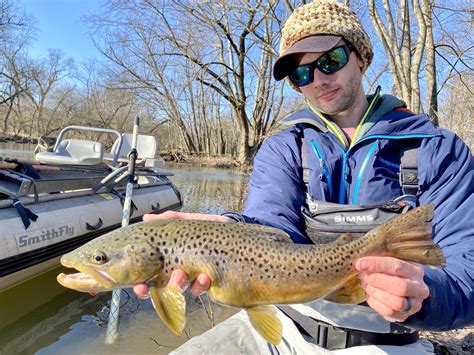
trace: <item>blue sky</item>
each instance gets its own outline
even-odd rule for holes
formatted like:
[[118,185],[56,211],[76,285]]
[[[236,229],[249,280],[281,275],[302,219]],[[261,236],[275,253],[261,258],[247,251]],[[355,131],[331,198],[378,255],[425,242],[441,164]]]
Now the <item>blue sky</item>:
[[100,55],[95,48],[90,38],[87,33],[87,27],[83,22],[81,18],[91,12],[97,12],[100,8],[101,0],[16,0],[15,3],[18,8],[23,9],[29,15],[35,18],[37,31],[36,36],[36,40],[32,42],[29,48],[29,52],[32,57],[44,57],[48,54],[48,49],[60,49],[64,53],[66,57],[73,57],[76,61],[80,62],[89,58],[99,58]]

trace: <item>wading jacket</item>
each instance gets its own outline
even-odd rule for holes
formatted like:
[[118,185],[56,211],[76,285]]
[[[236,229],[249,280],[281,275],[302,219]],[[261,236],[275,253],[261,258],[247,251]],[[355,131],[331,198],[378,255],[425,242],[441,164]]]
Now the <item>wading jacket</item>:
[[280,132],[265,141],[255,157],[247,200],[242,214],[230,213],[225,214],[237,220],[274,226],[288,232],[295,243],[308,243],[301,209],[306,199],[302,174],[301,157],[301,133],[308,152],[309,177],[308,194],[312,199],[344,204],[371,205],[387,202],[402,195],[398,176],[400,161],[400,149],[409,142],[418,141],[418,204],[434,204],[433,239],[442,248],[447,259],[447,267],[443,269],[425,268],[425,281],[430,290],[430,297],[424,301],[422,310],[403,323],[412,328],[441,331],[471,325],[474,321],[474,160],[469,148],[453,133],[434,126],[426,115],[416,115],[403,108],[405,103],[389,95],[376,95],[368,95],[369,108],[360,123],[351,144],[335,124],[311,107],[299,111],[284,119],[291,127]]

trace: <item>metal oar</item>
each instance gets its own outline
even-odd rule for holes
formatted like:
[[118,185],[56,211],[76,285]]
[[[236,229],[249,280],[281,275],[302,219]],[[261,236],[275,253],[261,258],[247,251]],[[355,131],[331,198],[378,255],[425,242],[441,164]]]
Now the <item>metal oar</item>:
[[[136,149],[137,145],[139,122],[139,117],[135,117],[131,146],[131,150],[128,157],[128,181],[126,187],[126,195],[123,207],[122,227],[126,227],[129,223],[130,211],[135,173],[135,165],[138,153]],[[118,336],[118,322],[120,303],[120,299],[121,289],[115,289],[112,293],[111,305],[109,315],[106,338],[106,343],[110,344],[114,343]]]

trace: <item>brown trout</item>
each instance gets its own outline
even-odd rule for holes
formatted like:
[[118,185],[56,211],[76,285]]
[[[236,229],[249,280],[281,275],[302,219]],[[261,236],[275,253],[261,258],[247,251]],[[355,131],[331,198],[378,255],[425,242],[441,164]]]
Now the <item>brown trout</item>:
[[321,298],[334,302],[356,304],[365,301],[365,294],[353,265],[356,259],[365,256],[392,256],[400,259],[443,268],[445,261],[443,253],[431,240],[433,206],[425,205],[395,218],[358,238],[343,233],[334,243],[319,245],[293,244],[287,234],[277,229],[256,224],[197,221],[157,221],[137,224],[110,232],[63,256],[60,263],[64,266],[77,269],[82,273],[69,275],[61,274],[56,278],[63,286],[83,292],[98,292],[130,287],[137,283],[145,282],[149,285],[152,302],[159,316],[175,334],[180,335],[185,325],[185,299],[180,289],[166,286],[172,270],[177,268],[185,270],[191,282],[200,273],[208,274],[212,282],[207,294],[215,303],[246,309],[252,324],[262,337],[272,344],[278,344],[281,340],[281,324],[272,305],[302,303]]

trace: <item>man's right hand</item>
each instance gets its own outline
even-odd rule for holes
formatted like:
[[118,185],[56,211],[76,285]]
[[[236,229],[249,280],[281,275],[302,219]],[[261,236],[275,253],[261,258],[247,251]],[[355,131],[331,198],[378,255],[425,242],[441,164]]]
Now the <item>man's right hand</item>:
[[[156,220],[199,220],[223,222],[229,223],[234,222],[234,220],[225,216],[205,214],[195,213],[187,213],[172,211],[167,211],[161,214],[145,214],[143,217],[143,221],[148,222]],[[211,282],[210,278],[205,274],[199,274],[189,287],[193,295],[197,296],[205,292],[209,289]],[[188,281],[187,279],[187,275],[183,270],[175,269],[171,275],[167,286],[178,286],[184,290]],[[148,298],[148,292],[149,294],[148,286],[144,283],[134,284],[133,289],[137,296],[143,299]]]

